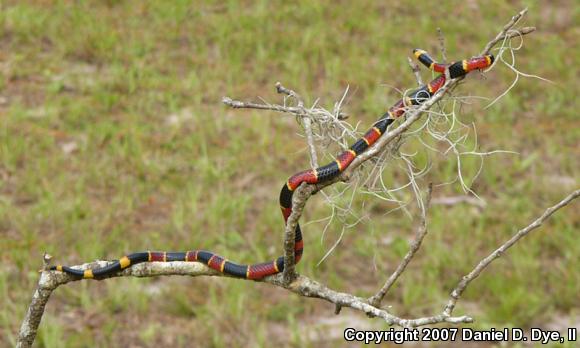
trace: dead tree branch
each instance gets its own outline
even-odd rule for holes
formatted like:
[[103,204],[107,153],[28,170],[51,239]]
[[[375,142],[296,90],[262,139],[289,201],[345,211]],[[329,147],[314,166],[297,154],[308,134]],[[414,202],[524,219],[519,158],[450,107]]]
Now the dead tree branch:
[[[294,246],[294,231],[306,203],[312,194],[339,181],[348,181],[354,171],[366,161],[379,154],[395,139],[409,129],[426,111],[443,98],[446,93],[457,85],[461,79],[449,81],[430,99],[418,107],[409,110],[406,114],[406,119],[379,139],[372,147],[356,158],[340,177],[328,182],[313,185],[303,184],[297,189],[293,197],[292,213],[287,222],[284,239],[285,272],[260,281],[286,289],[301,296],[319,298],[334,304],[337,308],[348,307],[363,312],[370,316],[382,318],[388,324],[403,327],[413,327],[438,323],[468,323],[474,320],[468,316],[451,317],[452,313],[458,300],[465,289],[489,264],[531,231],[538,227],[554,213],[578,197],[580,190],[576,191],[548,210],[532,224],[520,231],[511,239],[484,260],[468,275],[461,281],[452,293],[451,299],[441,314],[424,318],[408,319],[398,317],[378,307],[382,299],[417,252],[426,233],[426,208],[422,212],[422,223],[407,255],[379,292],[369,300],[345,293],[335,291],[313,280],[295,273]],[[45,265],[20,330],[17,341],[17,347],[30,347],[34,341],[46,305],[53,291],[60,286],[80,279],[61,272],[48,271],[49,258],[45,258]],[[194,262],[170,262],[164,263],[153,262],[137,264],[109,277],[150,277],[166,275],[201,276],[226,276],[200,263]],[[246,108],[268,110],[293,114],[300,117],[309,112],[314,114],[314,107],[307,109],[298,94],[277,84],[277,91],[296,101],[296,106],[292,106],[235,101],[230,98],[223,98],[223,102],[233,108]],[[529,26],[521,29],[512,29],[527,11],[523,10],[510,21],[495,38],[486,45],[481,54],[486,54],[500,41],[531,33],[536,29]],[[111,263],[107,261],[97,261],[72,267],[80,269],[103,267]],[[311,151],[311,166],[317,166],[316,153]],[[338,108],[333,116],[337,120],[344,119]]]
[[298,107],[284,106],[273,104],[262,104],[250,102],[245,102],[234,100],[225,96],[222,100],[223,103],[233,108],[244,108],[255,109],[268,110],[287,113],[292,113],[298,115],[302,115],[302,109]]
[[[434,316],[412,319],[401,318],[368,303],[367,299],[360,298],[350,294],[335,291],[307,277],[299,275],[290,283],[285,282],[283,275],[279,274],[260,280],[262,282],[284,288],[301,296],[319,298],[341,307],[347,307],[361,311],[369,316],[381,318],[389,325],[396,325],[402,327],[417,327],[430,324],[441,323],[469,323],[474,320],[468,316],[453,317],[452,313],[456,303],[465,289],[489,264],[531,231],[539,227],[557,211],[569,204],[580,195],[580,190],[576,190],[557,204],[547,210],[531,224],[523,229],[489,256],[482,260],[472,272],[464,278],[453,291],[449,302],[442,313]],[[46,305],[53,291],[58,287],[79,279],[64,273],[49,271],[45,269],[42,272],[36,289],[19,333],[17,347],[30,347],[34,340]],[[135,265],[109,277],[149,277],[177,275],[194,277],[199,276],[213,276],[224,277],[225,275],[212,269],[201,263],[193,262],[154,262]],[[73,267],[83,270],[110,265],[111,261],[97,261]]]

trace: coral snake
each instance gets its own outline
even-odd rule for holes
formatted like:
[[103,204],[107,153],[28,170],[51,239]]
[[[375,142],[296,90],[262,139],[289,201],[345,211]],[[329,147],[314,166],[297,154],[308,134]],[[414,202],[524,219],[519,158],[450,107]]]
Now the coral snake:
[[[290,177],[281,190],[279,200],[285,223],[292,212],[292,200],[293,192],[304,182],[311,184],[321,183],[335,178],[349,166],[353,160],[376,142],[386,131],[388,126],[404,113],[408,107],[421,104],[434,95],[445,83],[447,78],[455,79],[463,76],[471,71],[490,67],[494,60],[493,55],[487,55],[448,64],[437,64],[424,50],[414,49],[414,55],[419,61],[430,69],[441,74],[426,85],[420,87],[398,101],[359,139],[347,150],[338,155],[334,161],[319,168],[302,171]],[[52,266],[50,270],[61,271],[80,278],[95,279],[103,278],[136,264],[144,262],[161,262],[180,261],[201,262],[213,269],[230,276],[248,279],[258,279],[281,272],[284,268],[284,256],[272,261],[248,265],[234,263],[210,251],[195,250],[184,252],[166,252],[150,251],[133,253],[125,256],[105,267],[83,270],[60,265]],[[303,252],[303,241],[299,223],[295,231],[295,258],[296,264],[301,259]]]

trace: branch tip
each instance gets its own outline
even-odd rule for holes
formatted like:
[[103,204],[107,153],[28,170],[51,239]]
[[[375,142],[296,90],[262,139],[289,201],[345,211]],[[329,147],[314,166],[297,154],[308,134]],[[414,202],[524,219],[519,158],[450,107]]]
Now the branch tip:
[[48,270],[50,266],[52,257],[51,255],[45,252],[43,255],[43,270]]

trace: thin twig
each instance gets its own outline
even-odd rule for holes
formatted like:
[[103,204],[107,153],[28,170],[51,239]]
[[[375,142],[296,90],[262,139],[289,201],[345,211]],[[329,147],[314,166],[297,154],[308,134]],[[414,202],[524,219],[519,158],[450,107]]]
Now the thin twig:
[[282,86],[280,82],[276,82],[275,86],[278,93],[280,94],[284,94],[293,98],[297,101],[297,106],[300,108],[304,108],[304,104],[302,98],[294,91],[283,86]]
[[427,212],[430,205],[433,185],[429,184],[425,203],[421,205],[420,224],[413,241],[410,246],[409,250],[395,271],[393,272],[384,285],[375,295],[368,299],[368,303],[378,308],[387,293],[388,293],[390,289],[405,270],[412,259],[420,248],[422,242],[428,231],[427,226]]
[[535,31],[537,27],[522,27],[522,28],[510,30],[509,32],[499,35],[492,41],[481,51],[480,55],[489,54],[491,50],[497,43],[507,39],[518,37],[529,34]]
[[302,111],[301,108],[296,107],[282,106],[274,104],[261,104],[250,102],[245,102],[234,100],[228,97],[223,97],[222,100],[223,103],[233,108],[245,108],[266,110],[270,110],[279,112],[290,113],[300,115]]
[[303,119],[303,124],[306,135],[306,138],[309,150],[310,156],[310,164],[312,169],[319,167],[315,144],[314,145],[313,133],[311,125],[311,119],[307,117]]
[[314,142],[312,127],[311,128],[312,121],[310,117],[308,117],[308,112],[304,106],[303,98],[293,90],[289,89],[285,87],[278,81],[275,86],[278,93],[285,94],[293,98],[297,101],[297,107],[302,109],[303,113],[302,116],[302,120],[305,132],[310,155],[310,162],[312,169],[318,168],[318,162],[315,143]]
[[450,296],[451,297],[444,310],[443,313],[447,315],[451,315],[455,307],[457,302],[468,285],[482,273],[485,269],[490,264],[496,259],[503,255],[507,250],[533,230],[539,227],[558,210],[567,205],[579,196],[580,196],[580,190],[576,190],[570,194],[557,204],[549,208],[538,218],[534,222],[523,229],[519,230],[516,234],[488,256],[481,261],[479,263],[468,275],[464,276],[452,292]]
[[445,42],[445,38],[441,28],[437,28],[437,33],[439,44],[440,51],[442,59],[442,63],[445,64],[447,63],[447,59]]
[[503,28],[494,39],[489,42],[484,48],[480,54],[480,55],[484,55],[490,52],[492,47],[496,45],[499,42],[507,38],[510,38],[522,35],[528,34],[534,31],[536,27],[524,27],[520,29],[515,32],[510,32],[510,31],[528,11],[527,7],[513,17]]
[[409,57],[407,57],[408,62],[414,75],[418,86],[422,86],[423,84],[423,82],[420,74],[420,70],[418,65],[414,60]]

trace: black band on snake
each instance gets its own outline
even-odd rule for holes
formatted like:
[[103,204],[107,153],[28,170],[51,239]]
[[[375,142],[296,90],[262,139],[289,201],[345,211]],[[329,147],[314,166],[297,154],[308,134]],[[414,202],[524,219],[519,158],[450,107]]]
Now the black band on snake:
[[[304,182],[311,184],[321,183],[335,178],[349,166],[353,160],[376,142],[387,130],[388,126],[405,113],[408,107],[421,104],[430,98],[445,84],[447,76],[453,79],[463,76],[473,70],[484,69],[492,65],[494,58],[492,54],[456,62],[447,65],[436,63],[424,50],[414,49],[414,55],[419,61],[430,69],[441,74],[426,85],[420,87],[398,101],[358,140],[347,150],[338,155],[336,159],[330,163],[319,168],[306,170],[291,176],[281,190],[279,200],[285,223],[292,212],[292,200],[293,192]],[[284,271],[284,256],[272,261],[248,265],[234,263],[209,251],[197,250],[184,252],[159,252],[153,251],[139,252],[127,255],[105,267],[94,269],[82,270],[61,265],[53,266],[49,270],[61,271],[80,278],[95,279],[103,278],[136,264],[144,262],[161,262],[180,261],[201,262],[213,269],[230,276],[248,279],[258,279]],[[297,264],[303,255],[303,241],[300,226],[297,224],[295,234],[295,260]]]

